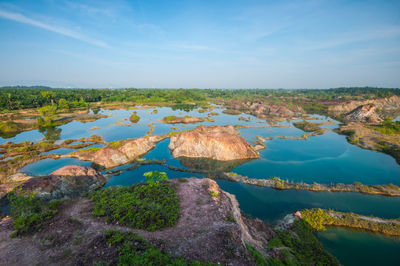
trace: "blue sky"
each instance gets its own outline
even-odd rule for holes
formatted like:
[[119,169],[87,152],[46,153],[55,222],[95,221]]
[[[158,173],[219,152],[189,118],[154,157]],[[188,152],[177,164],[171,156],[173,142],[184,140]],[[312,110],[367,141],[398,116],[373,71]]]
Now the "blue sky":
[[342,0],[272,1],[199,0],[195,1],[153,1],[149,0],[137,1],[120,0],[108,1],[37,0],[33,1],[14,1],[0,0],[0,85],[46,85],[58,87],[140,87],[171,88],[176,87],[195,88],[326,88],[344,86],[361,86],[400,87],[400,1],[346,1]]

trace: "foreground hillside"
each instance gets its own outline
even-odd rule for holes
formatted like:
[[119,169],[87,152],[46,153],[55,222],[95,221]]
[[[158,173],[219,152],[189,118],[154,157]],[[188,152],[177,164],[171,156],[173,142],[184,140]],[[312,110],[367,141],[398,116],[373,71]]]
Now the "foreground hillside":
[[214,180],[190,178],[167,181],[157,181],[151,180],[147,183],[135,185],[130,188],[108,188],[92,192],[92,197],[80,197],[62,202],[50,218],[43,219],[41,223],[25,224],[24,230],[15,231],[16,221],[21,222],[21,217],[4,217],[0,223],[0,265],[7,265],[114,265],[118,264],[155,265],[171,264],[176,265],[200,265],[205,262],[226,265],[311,265],[323,262],[324,265],[337,265],[337,260],[324,251],[314,236],[310,227],[301,220],[281,225],[281,230],[275,230],[260,220],[243,216],[238,206],[235,196],[221,190]]

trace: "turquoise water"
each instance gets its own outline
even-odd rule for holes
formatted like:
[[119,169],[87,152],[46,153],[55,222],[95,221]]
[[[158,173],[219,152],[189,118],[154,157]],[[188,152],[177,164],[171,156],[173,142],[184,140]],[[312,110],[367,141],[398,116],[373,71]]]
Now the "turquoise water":
[[400,238],[389,237],[365,232],[355,231],[338,228],[330,228],[325,231],[318,233],[317,237],[328,251],[335,255],[343,265],[355,265],[374,266],[379,265],[392,266],[399,265]]
[[[326,134],[309,138],[308,140],[299,140],[277,139],[266,141],[267,148],[260,151],[260,159],[247,162],[230,170],[234,172],[254,178],[266,178],[275,176],[294,181],[329,183],[351,183],[358,181],[367,184],[383,184],[392,183],[400,185],[400,168],[393,158],[385,154],[362,149],[347,143],[346,138],[329,130]],[[393,198],[352,193],[311,192],[307,191],[281,191],[219,180],[218,182],[222,189],[236,195],[241,208],[244,212],[273,224],[289,213],[300,209],[317,207],[377,216],[385,218],[400,218],[400,198]],[[164,117],[170,115],[182,116],[186,115],[206,117],[209,112],[201,113],[194,111],[187,112],[166,107],[160,107],[157,114],[151,114],[153,109],[135,110],[141,118],[139,122],[130,127],[122,124],[131,124],[128,119],[133,110],[101,110],[100,114],[111,114],[112,116],[92,122],[83,123],[75,121],[48,132],[42,132],[35,130],[21,133],[10,139],[0,138],[0,144],[5,142],[40,141],[43,137],[55,136],[61,140],[85,137],[95,134],[101,136],[107,141],[111,141],[144,136],[154,122],[155,128],[153,134],[165,134],[173,130],[185,130],[194,128],[200,125],[237,125],[266,126],[267,122],[248,115],[241,115],[252,118],[250,122],[238,120],[239,116],[221,114],[222,109],[213,109],[221,115],[210,117],[217,121],[184,125],[180,124],[174,125],[164,124],[159,121]],[[365,239],[371,247],[375,247],[386,256],[393,256],[391,249],[399,244],[390,240],[376,238],[373,234],[331,229],[318,235],[325,247],[346,264],[353,265],[351,254],[347,255],[349,247],[355,247],[357,253],[362,250],[359,239]],[[120,175],[111,177],[106,186],[122,185],[126,186],[144,181],[143,173],[154,170],[167,172],[169,178],[188,177],[192,176],[201,177],[203,175],[169,170],[167,167],[159,165],[147,165],[131,170],[132,164],[115,168],[124,170]],[[240,134],[250,143],[256,140],[257,134],[264,137],[281,135],[292,136],[302,136],[304,132],[292,126],[292,121],[282,121],[281,125],[290,125],[290,127],[264,128],[240,128]],[[26,166],[21,171],[34,175],[46,175],[63,166],[73,164],[91,166],[92,163],[70,158],[64,158],[59,160],[47,159]],[[150,160],[165,160],[167,164],[184,168],[184,164],[172,157],[168,148],[169,138],[157,144],[157,146],[143,157]],[[47,153],[64,154],[73,151],[72,149],[61,148]],[[316,116],[318,122],[328,121],[326,117]],[[374,256],[373,252],[362,255],[367,258]],[[332,129],[338,125],[324,125],[325,128]],[[178,125],[180,129],[170,129]]]
[[362,149],[347,142],[344,136],[339,135],[329,130],[326,134],[308,138],[307,140],[299,140],[277,139],[266,141],[267,148],[260,151],[261,158],[240,166],[232,171],[255,178],[267,178],[275,176],[293,181],[310,183],[314,182],[323,183],[352,183],[356,181],[366,184],[384,184],[391,183],[400,185],[400,170],[399,166],[393,158],[385,154],[374,151]]
[[400,197],[387,197],[375,195],[367,195],[358,193],[342,192],[319,192],[288,190],[275,190],[271,188],[261,187],[226,181],[219,179],[218,183],[223,190],[235,195],[239,202],[241,209],[246,213],[264,220],[272,224],[283,218],[286,214],[295,212],[295,211],[307,208],[325,208],[345,212],[353,212],[365,215],[371,215],[386,218],[396,218],[400,217]]
[[57,160],[53,159],[45,159],[28,165],[21,169],[21,172],[28,173],[26,174],[37,176],[42,176],[47,175],[60,168],[67,165],[74,165],[91,166],[92,164],[91,162],[85,161],[81,161],[77,159],[73,158],[62,158]]

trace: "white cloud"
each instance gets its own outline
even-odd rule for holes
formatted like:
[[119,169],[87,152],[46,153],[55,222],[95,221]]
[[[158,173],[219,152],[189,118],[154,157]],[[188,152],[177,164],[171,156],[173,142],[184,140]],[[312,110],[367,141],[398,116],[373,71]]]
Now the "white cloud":
[[53,32],[69,37],[82,41],[98,46],[103,47],[108,47],[108,45],[104,42],[90,37],[74,31],[65,28],[49,25],[39,21],[30,18],[23,15],[19,13],[15,13],[6,11],[0,9],[0,17],[6,19],[26,24],[47,30]]

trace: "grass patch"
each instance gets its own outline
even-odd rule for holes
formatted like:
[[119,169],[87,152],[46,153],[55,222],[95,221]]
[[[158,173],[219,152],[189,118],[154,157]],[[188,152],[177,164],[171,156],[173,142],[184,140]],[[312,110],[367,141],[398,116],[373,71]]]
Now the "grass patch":
[[309,132],[320,131],[321,129],[322,128],[318,125],[314,123],[304,120],[301,122],[294,122],[293,125],[297,128],[303,130],[305,132]]
[[209,192],[210,196],[211,196],[215,198],[219,198],[219,193],[214,191],[211,191]]
[[142,237],[132,232],[122,232],[115,230],[110,230],[105,233],[107,243],[117,249],[118,253],[117,261],[119,265],[191,265],[195,266],[210,265],[215,265],[208,263],[204,263],[197,261],[189,261],[182,258],[175,258],[168,254],[163,252],[147,241],[143,240]]
[[319,208],[315,208],[317,209],[302,210],[301,213],[302,217],[310,226],[316,230],[320,231],[326,229],[325,226],[326,225],[334,223],[335,219],[331,216],[325,211]]
[[180,211],[179,200],[175,190],[170,183],[165,181],[154,180],[150,182],[134,185],[130,187],[111,187],[94,192],[91,198],[95,203],[93,209],[93,214],[97,216],[105,216],[108,222],[116,223],[150,231],[158,230],[167,227],[173,226],[179,218]]
[[236,221],[234,217],[232,212],[227,213],[229,214],[223,219],[228,222],[232,222],[235,223]]
[[36,198],[34,193],[29,194],[25,194],[20,191],[17,193],[12,193],[8,195],[10,201],[11,209],[11,215],[14,219],[13,224],[14,228],[16,231],[12,233],[11,237],[19,236],[20,235],[33,232],[40,231],[43,223],[48,220],[55,216],[58,212],[57,208],[61,203],[61,201],[57,201],[45,202],[41,200]]
[[226,109],[222,111],[222,113],[227,114],[233,115],[237,115],[242,113],[241,111],[229,109]]
[[82,149],[77,151],[73,151],[76,153],[91,152],[96,152],[100,150],[102,148],[96,147],[92,147],[90,148]]
[[393,222],[388,221],[386,222],[380,222],[374,221],[373,217],[368,217],[371,219],[362,219],[359,215],[352,213],[347,213],[337,212],[330,210],[325,210],[317,208],[316,209],[302,210],[301,213],[303,219],[314,229],[319,231],[321,230],[325,230],[325,226],[337,226],[344,227],[361,229],[373,232],[376,232],[388,235],[400,236],[400,224]]
[[163,118],[163,120],[168,122],[179,118],[180,117],[178,117],[174,115],[169,115],[171,116],[167,116]]
[[398,134],[400,134],[400,121],[393,121],[390,119],[386,119],[377,126],[371,126],[370,128],[372,129],[380,132],[387,135]]
[[121,147],[124,143],[124,141],[122,140],[117,140],[119,141],[115,141],[109,142],[107,146],[114,149]]
[[20,131],[20,127],[15,122],[11,121],[3,121],[5,122],[0,122],[0,132],[3,133],[9,133],[16,132]]
[[130,116],[129,120],[133,123],[137,123],[140,119],[140,117],[138,116],[136,112],[132,112],[134,113]]
[[308,223],[303,220],[299,220],[294,222],[292,230],[293,231],[281,230],[276,231],[279,239],[284,246],[288,248],[287,253],[285,257],[284,264],[289,265],[339,265],[337,259],[327,252],[313,234],[313,230]]

